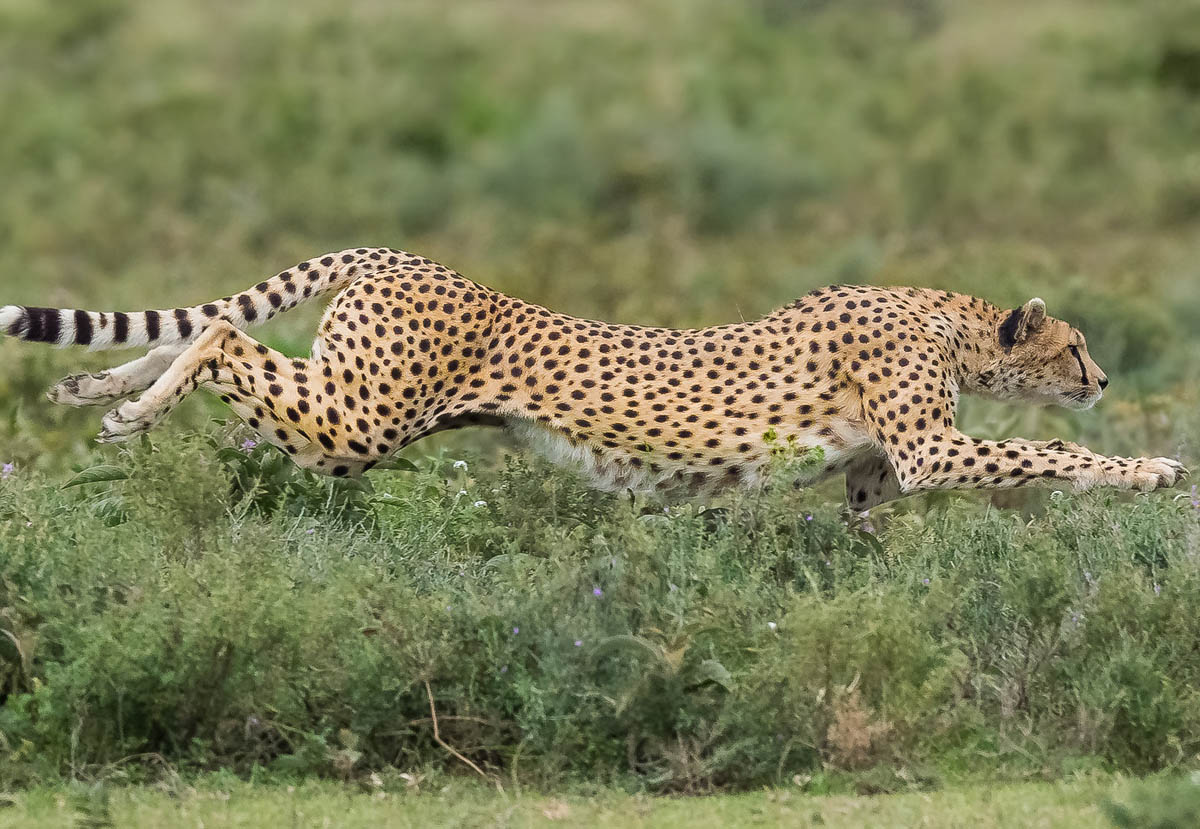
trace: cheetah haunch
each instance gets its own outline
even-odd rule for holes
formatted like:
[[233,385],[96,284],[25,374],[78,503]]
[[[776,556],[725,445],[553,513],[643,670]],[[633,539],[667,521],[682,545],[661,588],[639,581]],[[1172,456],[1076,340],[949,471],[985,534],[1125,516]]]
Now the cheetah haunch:
[[[917,288],[834,287],[821,289],[757,321],[688,330],[619,325],[573,318],[494,292],[424,258],[388,248],[358,248],[305,261],[238,295],[186,309],[107,313],[12,306],[0,307],[0,331],[25,340],[102,348],[150,345],[148,355],[105,372],[68,377],[49,390],[50,400],[74,406],[110,404],[139,393],[104,416],[100,441],[121,441],[147,430],[199,386],[220,395],[251,427],[306,469],[341,476],[361,474],[400,448],[433,432],[474,424],[504,425],[559,461],[573,461],[601,488],[698,492],[758,481],[770,456],[766,433],[825,451],[822,476],[845,470],[849,504],[859,510],[917,491],[946,488],[1003,488],[1058,481],[1076,489],[1104,486],[1147,491],[1172,485],[1188,472],[1172,458],[1109,458],[1063,441],[979,440],[954,427],[959,392],[1084,409],[1096,404],[1109,381],[1090,357],[1081,332],[1046,315],[1044,302],[1035,298],[1017,310],[1002,310],[974,297]],[[331,290],[339,293],[324,315],[309,359],[291,359],[255,341],[240,330]]]

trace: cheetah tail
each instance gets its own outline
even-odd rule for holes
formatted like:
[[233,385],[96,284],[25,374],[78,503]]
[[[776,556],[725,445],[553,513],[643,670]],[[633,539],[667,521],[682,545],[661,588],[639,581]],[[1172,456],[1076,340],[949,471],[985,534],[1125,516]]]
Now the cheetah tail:
[[225,319],[241,329],[267,320],[311,298],[346,286],[356,278],[364,261],[372,254],[394,255],[394,251],[376,248],[363,253],[361,248],[316,257],[278,274],[241,293],[193,307],[135,312],[101,312],[8,305],[0,308],[0,333],[32,342],[44,342],[59,346],[80,345],[95,350],[129,347],[166,345],[189,342],[215,320]]

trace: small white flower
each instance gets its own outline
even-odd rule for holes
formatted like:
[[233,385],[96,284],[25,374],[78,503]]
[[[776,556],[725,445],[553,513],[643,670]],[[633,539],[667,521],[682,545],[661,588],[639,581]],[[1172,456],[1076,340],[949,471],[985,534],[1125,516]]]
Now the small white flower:
[[457,497],[460,497],[468,495],[467,491],[464,489],[460,489],[458,493],[457,492]]
[[478,500],[473,503],[474,508],[480,508],[485,507],[489,504],[484,500]]
[[468,465],[466,461],[460,460],[456,460],[453,464],[453,469],[458,470],[467,471]]
[[777,624],[773,621],[769,621],[767,624],[768,629],[773,632],[777,630]]

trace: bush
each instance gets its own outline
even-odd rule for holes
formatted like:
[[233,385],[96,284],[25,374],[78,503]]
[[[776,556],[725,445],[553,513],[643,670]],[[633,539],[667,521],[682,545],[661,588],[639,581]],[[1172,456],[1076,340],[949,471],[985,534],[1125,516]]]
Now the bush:
[[323,496],[329,483],[296,475],[270,499],[257,503],[245,471],[270,468],[270,450],[252,449],[242,462],[217,462],[207,439],[165,439],[130,447],[117,465],[127,477],[63,488],[21,470],[0,484],[5,555],[0,561],[0,610],[8,636],[0,644],[0,751],[5,785],[142,768],[129,757],[162,758],[173,766],[352,777],[387,768],[467,767],[432,736],[432,715],[438,717],[440,739],[487,772],[542,783],[584,778],[680,791],[749,787],[805,775],[860,775],[904,785],[934,768],[1027,770],[1099,756],[1112,769],[1147,771],[1183,762],[1200,747],[1200,667],[1193,646],[1200,633],[1187,607],[1200,579],[1195,556],[1200,516],[1189,499],[1093,495],[1051,500],[1047,514],[1026,522],[961,498],[928,512],[900,511],[876,534],[845,523],[837,513],[787,486],[736,495],[715,509],[596,494],[565,473],[521,460],[492,471],[438,457],[375,478],[374,493],[348,502]]

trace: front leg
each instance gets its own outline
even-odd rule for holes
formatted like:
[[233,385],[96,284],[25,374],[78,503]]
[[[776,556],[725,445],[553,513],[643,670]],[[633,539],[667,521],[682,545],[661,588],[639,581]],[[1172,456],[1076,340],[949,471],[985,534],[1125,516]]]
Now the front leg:
[[[846,468],[846,493],[848,506],[853,510],[865,513],[876,506],[904,496],[899,480],[891,463],[884,454],[870,454],[856,461]],[[1032,448],[1042,450],[1047,449],[1092,454],[1086,448],[1074,443],[1057,439],[1048,441],[1024,441]]]
[[987,488],[1010,488],[1038,483],[1063,482],[1078,492],[1100,486],[1147,491],[1172,486],[1188,474],[1182,464],[1170,458],[1126,458],[1101,456],[1074,444],[1062,444],[1062,448],[1055,448],[1055,442],[1042,443],[1018,439],[991,441],[972,438],[954,429],[939,434],[927,435],[924,444],[909,450],[907,444],[891,447],[889,455],[896,470],[901,491],[907,494],[930,489]]

